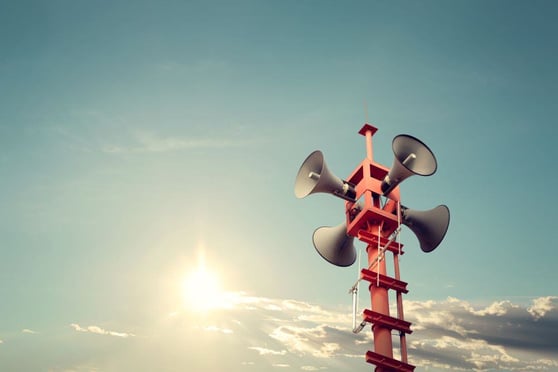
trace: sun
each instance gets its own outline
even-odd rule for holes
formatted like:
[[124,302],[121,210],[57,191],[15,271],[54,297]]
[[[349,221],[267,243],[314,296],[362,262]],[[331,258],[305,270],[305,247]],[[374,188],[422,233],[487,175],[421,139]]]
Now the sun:
[[187,309],[199,312],[204,312],[215,309],[220,308],[224,306],[223,299],[223,293],[221,287],[219,278],[217,274],[206,267],[204,261],[200,260],[198,267],[186,276],[183,283],[183,292],[184,304]]

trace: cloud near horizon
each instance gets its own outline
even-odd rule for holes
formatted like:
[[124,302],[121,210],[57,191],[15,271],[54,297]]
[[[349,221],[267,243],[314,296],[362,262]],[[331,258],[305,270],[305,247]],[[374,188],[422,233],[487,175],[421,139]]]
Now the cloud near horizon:
[[[306,371],[326,370],[334,372],[366,368],[365,353],[373,348],[373,336],[369,325],[357,334],[352,334],[352,318],[350,306],[330,307],[297,300],[259,297],[237,292],[228,294],[221,308],[205,313],[190,312],[184,309],[170,313],[152,324],[134,326],[135,334],[105,329],[97,325],[83,326],[77,323],[69,324],[74,333],[111,336],[124,340],[115,344],[107,337],[70,337],[68,343],[79,350],[83,358],[56,367],[70,369],[85,363],[102,371],[145,370],[186,368],[215,372],[228,368],[233,371],[271,371],[277,368]],[[455,370],[470,371],[525,371],[529,370],[550,371],[558,369],[558,296],[534,298],[530,304],[518,304],[508,300],[498,301],[482,306],[452,297],[439,301],[405,301],[406,320],[412,322],[413,333],[407,336],[409,363],[415,365],[418,370],[435,371]],[[399,343],[394,331],[393,341],[395,358],[399,358]],[[42,333],[36,337],[48,338],[50,334]],[[217,353],[219,358],[208,357]]]
[[439,368],[471,370],[525,370],[529,369],[550,370],[558,367],[557,347],[558,335],[555,331],[558,326],[558,297],[550,296],[534,299],[529,307],[514,304],[510,301],[497,301],[484,308],[476,309],[468,302],[451,297],[444,301],[437,302],[431,301],[426,302],[406,301],[406,311],[415,331],[410,337],[409,354],[416,364],[425,367],[430,366]]
[[[486,306],[474,306],[469,302],[450,297],[442,301],[405,301],[405,312],[414,332],[407,336],[410,363],[424,370],[501,370],[514,371],[537,370],[555,370],[558,366],[558,336],[555,331],[558,327],[558,297],[549,296],[534,299],[529,306],[516,304],[510,301],[496,301]],[[334,309],[300,301],[253,297],[238,293],[235,299],[219,318],[229,318],[230,322],[220,323],[219,327],[231,330],[240,346],[253,353],[251,358],[241,361],[247,365],[280,365],[302,370],[341,370],[363,367],[365,351],[373,349],[372,333],[369,326],[357,335],[351,332],[351,316],[349,308]],[[395,357],[399,358],[398,337],[393,336]]]

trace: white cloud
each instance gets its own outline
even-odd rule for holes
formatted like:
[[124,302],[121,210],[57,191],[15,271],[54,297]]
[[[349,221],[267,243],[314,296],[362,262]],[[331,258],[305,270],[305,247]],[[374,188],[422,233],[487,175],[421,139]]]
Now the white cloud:
[[[510,356],[504,347],[490,344],[484,340],[472,338],[459,339],[451,336],[441,336],[440,338],[416,340],[411,341],[410,346],[410,350],[438,350],[439,355],[446,354],[450,354],[460,355],[460,358],[474,366],[481,369],[487,366],[499,365],[502,363],[513,364],[519,362],[519,359]],[[419,360],[418,366],[423,366],[430,365],[429,360],[422,364]]]
[[[126,344],[126,351],[130,355],[119,370],[156,369],[157,360],[150,351],[157,350],[163,359],[172,360],[183,353],[184,345],[188,345],[188,363],[194,363],[199,369],[215,372],[223,369],[220,360],[210,365],[206,363],[206,350],[221,350],[223,361],[240,369],[252,366],[260,371],[270,371],[279,368],[307,371],[329,370],[333,371],[366,369],[364,354],[373,348],[373,338],[369,325],[359,334],[352,334],[350,307],[332,307],[296,300],[259,297],[238,292],[227,294],[228,306],[196,318],[185,310],[173,312],[173,316],[166,316],[158,323],[141,331],[144,336]],[[409,363],[417,366],[417,370],[447,371],[496,370],[517,371],[534,370],[549,371],[558,369],[558,336],[555,331],[558,325],[557,299],[543,297],[526,306],[504,299],[480,306],[455,298],[438,301],[405,301],[406,320],[410,321],[414,332],[407,337]],[[97,325],[83,326],[73,322],[70,326],[77,332],[124,337],[132,334],[110,330]],[[394,331],[393,341],[395,358],[399,358],[399,341]]]
[[278,351],[266,348],[260,347],[249,347],[248,349],[254,350],[258,352],[260,356],[261,355],[284,355],[288,352],[286,350],[282,350]]
[[108,331],[106,331],[97,326],[90,326],[86,328],[88,329],[87,330],[92,333],[101,334],[108,334]]
[[[456,298],[449,298],[444,301],[405,301],[405,312],[408,320],[412,322],[414,333],[407,337],[410,362],[422,368],[453,369],[458,370],[487,369],[523,370],[530,367],[549,371],[558,360],[550,356],[557,352],[557,335],[553,335],[552,331],[558,323],[558,312],[553,298],[544,297],[533,301],[533,305],[528,308],[507,300],[497,301],[485,306],[474,306],[470,303]],[[349,330],[351,318],[348,311],[328,309],[317,305],[298,301],[251,297],[249,301],[236,301],[241,308],[249,303],[251,311],[257,310],[262,314],[276,314],[269,321],[266,342],[275,341],[278,347],[266,347],[265,350],[287,350],[287,355],[297,356],[301,359],[319,361],[345,358],[347,364],[351,358],[358,361],[373,344],[370,330],[355,335]],[[540,316],[538,322],[533,321],[533,314]],[[394,336],[394,347],[398,347],[398,340]],[[279,317],[278,308],[282,309]]]
[[37,332],[30,329],[24,329],[23,328],[22,333],[31,334],[37,334]]
[[161,137],[149,132],[139,132],[136,136],[140,146],[140,149],[147,152],[162,152],[179,150],[183,149],[200,148],[228,147],[236,144],[229,139],[192,138],[170,137]]
[[232,329],[226,328],[222,328],[212,325],[204,327],[204,330],[210,332],[216,332],[226,334],[230,334],[234,333]]
[[492,369],[501,370],[523,370],[530,368],[545,370],[550,369],[544,360],[558,361],[547,357],[558,353],[558,336],[552,330],[558,326],[558,312],[552,298],[545,297],[533,300],[533,306],[529,308],[514,304],[510,301],[497,301],[485,307],[476,308],[466,301],[450,298],[444,301],[432,302],[406,301],[406,315],[413,324],[414,333],[409,337],[410,358],[418,367],[434,367],[440,369],[461,368],[465,370],[475,369],[480,370]]
[[473,314],[481,316],[490,315],[502,316],[506,314],[509,310],[520,307],[515,305],[514,305],[509,301],[498,301],[493,303],[487,307],[481,310],[476,311],[472,311]]
[[[409,307],[405,310],[405,314],[414,314],[415,320],[412,329],[418,331],[430,327],[444,327],[462,336],[467,335],[468,331],[462,327],[455,317],[455,312],[449,311],[445,308],[440,306],[434,306],[434,301],[428,301],[424,303],[424,311],[422,308],[422,302],[407,301],[405,305]],[[455,308],[460,309],[464,306],[456,299],[448,297],[447,304]]]
[[108,335],[121,338],[126,338],[135,336],[134,334],[130,333],[119,332],[106,330],[100,327],[94,325],[86,327],[86,328],[81,327],[79,324],[73,323],[69,325],[76,331],[79,332],[98,334],[103,335]]
[[[552,330],[558,326],[558,312],[555,299],[544,297],[533,301],[533,305],[527,308],[508,300],[496,301],[484,306],[475,306],[466,301],[451,297],[443,301],[405,301],[405,313],[408,321],[412,322],[413,333],[407,337],[410,363],[422,368],[434,368],[438,370],[484,370],[488,369],[523,370],[530,368],[550,371],[558,361],[554,356],[558,351],[558,336]],[[373,348],[372,334],[369,327],[356,335],[351,332],[351,318],[349,309],[333,309],[301,301],[264,298],[237,293],[228,310],[234,312],[236,323],[229,325],[240,338],[242,334],[241,328],[253,327],[264,331],[258,338],[260,344],[250,345],[248,349],[257,351],[260,356],[279,358],[289,358],[289,364],[293,366],[292,357],[301,361],[299,367],[321,368],[320,364],[335,360],[345,366],[361,363],[364,353]],[[394,337],[394,355],[399,356],[398,339]],[[536,322],[533,318],[533,313],[540,317]]]
[[342,349],[338,342],[329,342],[328,334],[332,333],[333,328],[328,329],[327,325],[322,324],[314,327],[280,326],[275,329],[270,333],[270,337],[280,342],[287,347],[290,352],[302,355],[311,355],[317,358],[329,358],[335,356]]
[[73,323],[69,325],[75,330],[79,332],[87,332],[87,329],[81,328],[79,324]]
[[537,298],[533,300],[533,305],[527,309],[530,314],[536,319],[538,319],[542,317],[551,310],[556,309],[556,305],[554,303],[558,298],[558,297],[554,296],[543,297]]
[[275,304],[269,304],[264,307],[265,310],[276,311],[281,311],[282,309],[283,308]]
[[164,137],[148,131],[139,131],[134,134],[134,143],[129,145],[116,145],[112,144],[103,146],[102,151],[106,153],[159,153],[183,150],[205,148],[225,148],[243,146],[255,143],[255,141],[236,137],[237,138],[215,137],[211,138],[205,137],[188,137],[170,136]]
[[549,367],[558,367],[558,362],[557,360],[543,359],[539,359],[538,362],[539,365],[543,365]]
[[136,336],[134,334],[128,333],[119,332],[109,331],[104,331],[106,332],[102,334],[107,334],[112,336],[124,338]]

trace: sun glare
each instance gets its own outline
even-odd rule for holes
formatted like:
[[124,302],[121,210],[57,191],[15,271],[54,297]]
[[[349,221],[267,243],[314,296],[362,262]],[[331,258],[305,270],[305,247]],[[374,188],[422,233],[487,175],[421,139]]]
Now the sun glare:
[[190,273],[184,280],[183,293],[185,305],[188,309],[201,312],[223,307],[223,297],[218,276],[213,272],[207,269],[203,263],[200,263],[196,270]]

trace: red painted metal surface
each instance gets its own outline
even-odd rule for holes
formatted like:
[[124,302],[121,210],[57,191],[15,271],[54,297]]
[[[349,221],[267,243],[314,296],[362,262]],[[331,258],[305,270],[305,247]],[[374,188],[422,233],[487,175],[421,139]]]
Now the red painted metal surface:
[[[367,156],[346,180],[355,185],[356,197],[356,202],[346,202],[346,211],[347,234],[355,237],[367,244],[368,262],[368,268],[361,271],[361,278],[370,282],[370,297],[373,310],[365,309],[363,315],[365,320],[373,325],[372,329],[374,336],[374,351],[366,352],[366,361],[376,365],[376,372],[398,371],[412,372],[415,367],[407,363],[407,354],[405,338],[405,333],[411,333],[410,324],[403,319],[403,305],[401,294],[408,292],[406,283],[399,279],[399,271],[398,256],[402,253],[402,245],[388,239],[399,227],[398,213],[400,197],[399,187],[395,187],[386,198],[382,199],[381,183],[388,173],[389,169],[373,161],[373,155],[372,136],[378,129],[369,124],[365,124],[358,133],[366,137]],[[393,358],[393,346],[391,332],[394,328],[400,332],[400,346],[401,362]],[[397,317],[390,316],[388,290],[396,290],[397,298]],[[388,277],[386,267],[387,253],[393,254],[396,278]]]
[[409,293],[406,287],[407,283],[388,276],[386,275],[380,274],[374,271],[366,269],[361,269],[361,279],[368,281],[375,286],[378,283],[380,287],[393,290],[404,293]]
[[378,129],[372,125],[365,123],[358,133],[364,136],[368,135],[367,134],[367,132],[370,132],[371,137]]
[[397,330],[409,334],[413,331],[410,329],[411,323],[400,319],[389,316],[367,309],[363,310],[363,318],[366,322],[375,324],[376,325],[381,325],[388,328]]
[[416,367],[409,364],[385,356],[371,351],[366,352],[366,362],[374,364],[377,366],[377,370],[381,368],[382,371],[390,371],[413,372]]
[[[403,244],[393,241],[388,245],[389,239],[384,237],[380,237],[380,245],[393,253],[398,254],[404,254],[403,248]],[[357,236],[358,239],[370,245],[378,245],[378,238],[377,234],[373,234],[369,232],[364,230],[359,230]]]

